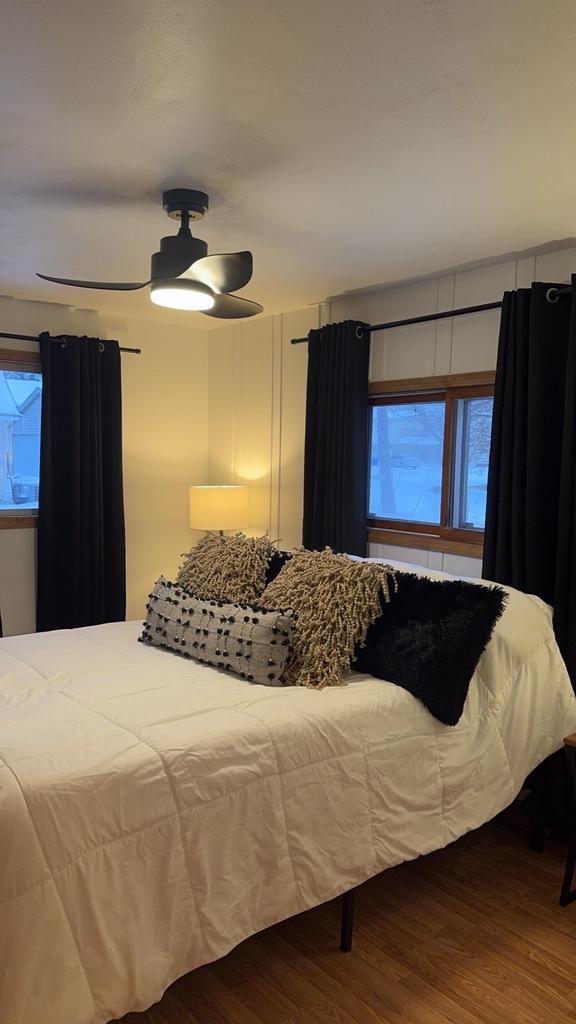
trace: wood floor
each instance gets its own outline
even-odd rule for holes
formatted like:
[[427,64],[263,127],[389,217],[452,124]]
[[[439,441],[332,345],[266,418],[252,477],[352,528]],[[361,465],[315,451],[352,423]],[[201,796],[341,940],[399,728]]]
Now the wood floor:
[[450,1024],[563,1024],[576,1021],[576,904],[562,910],[557,904],[565,850],[551,846],[541,855],[526,849],[526,835],[514,818],[493,822],[444,850],[388,871],[358,890],[353,952],[343,955],[338,948],[339,902],[331,903],[294,918],[245,941],[227,957],[177,980],[158,1004],[145,1013],[126,1015],[121,1024]]

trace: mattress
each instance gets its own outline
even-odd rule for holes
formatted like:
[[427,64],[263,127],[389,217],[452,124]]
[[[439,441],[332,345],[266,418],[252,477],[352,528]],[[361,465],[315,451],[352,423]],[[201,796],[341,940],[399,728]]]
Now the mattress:
[[336,896],[386,868],[442,847],[493,817],[514,799],[529,771],[560,746],[564,735],[576,730],[576,701],[553,635],[550,609],[537,599],[510,590],[508,606],[477,668],[461,722],[453,728],[440,725],[412,695],[389,683],[351,673],[347,686],[322,691],[258,686],[136,642],[142,625],[134,622],[3,639],[0,648],[0,1022],[10,1024],[98,1024],[153,1004],[176,977],[223,955],[249,935]]

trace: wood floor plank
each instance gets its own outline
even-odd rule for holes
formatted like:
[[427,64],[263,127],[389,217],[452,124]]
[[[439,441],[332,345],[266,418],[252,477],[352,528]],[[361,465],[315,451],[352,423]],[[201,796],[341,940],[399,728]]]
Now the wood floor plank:
[[466,836],[446,849],[391,870],[366,883],[358,891],[353,951],[343,956],[338,949],[339,901],[321,906],[248,939],[219,962],[207,965],[175,982],[157,1005],[142,1014],[128,1014],[120,1024],[576,1024],[576,905],[561,909],[557,903],[563,868],[563,847],[553,846],[538,855],[527,849],[526,831],[512,814]]
[[[418,920],[428,916],[444,923],[440,933],[443,944],[447,945],[451,936],[458,937],[463,944],[473,941],[475,945],[488,949],[500,948],[500,957],[533,980],[539,979],[543,985],[548,984],[552,973],[559,995],[570,997],[575,985],[573,966],[569,966],[549,947],[546,952],[540,948],[540,932],[527,930],[522,934],[507,926],[507,919],[500,916],[494,924],[480,908],[468,908],[455,894],[443,891],[440,898],[436,889],[427,880],[413,877],[410,881],[410,898],[414,900],[410,914]],[[548,935],[548,945],[561,949],[564,956],[574,947],[573,938],[561,934]],[[396,886],[394,892],[388,896],[390,904],[396,909],[403,909],[406,902],[406,895],[400,886]],[[527,920],[523,911],[518,911],[515,927],[520,927],[522,917],[525,928]]]

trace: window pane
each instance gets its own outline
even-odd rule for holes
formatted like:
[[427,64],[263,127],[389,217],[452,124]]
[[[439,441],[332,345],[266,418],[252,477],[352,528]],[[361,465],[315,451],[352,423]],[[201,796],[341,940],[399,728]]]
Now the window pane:
[[453,520],[456,527],[484,529],[485,522],[488,469],[493,406],[493,398],[458,399],[456,413],[456,448]]
[[42,382],[41,374],[16,370],[0,369],[0,512],[37,509],[38,497],[41,398]]
[[442,463],[445,406],[444,402],[415,401],[410,403],[379,405],[373,407],[372,415],[369,507],[371,516],[436,524],[440,523]]

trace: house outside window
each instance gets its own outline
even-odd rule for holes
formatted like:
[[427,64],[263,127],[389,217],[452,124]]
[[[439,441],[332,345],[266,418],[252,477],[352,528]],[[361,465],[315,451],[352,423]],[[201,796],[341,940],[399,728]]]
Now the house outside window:
[[470,554],[480,557],[482,553],[492,418],[494,373],[490,372],[372,383],[370,388],[369,513],[368,525],[370,540],[380,543]]
[[[16,516],[29,520],[36,516],[38,504],[42,377],[37,360],[32,357],[26,359],[16,358],[14,353],[0,353],[0,525],[12,525],[4,521],[10,517]],[[30,525],[20,521],[18,525]]]

